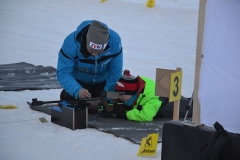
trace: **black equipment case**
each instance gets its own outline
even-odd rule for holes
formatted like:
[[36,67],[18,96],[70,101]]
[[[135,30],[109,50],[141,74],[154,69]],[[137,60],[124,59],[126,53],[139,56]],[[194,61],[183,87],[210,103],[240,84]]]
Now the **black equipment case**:
[[202,125],[197,125],[193,123],[186,121],[169,121],[163,125],[162,146],[161,160],[203,160],[206,158],[208,141],[211,134],[216,131],[213,127],[209,127]]

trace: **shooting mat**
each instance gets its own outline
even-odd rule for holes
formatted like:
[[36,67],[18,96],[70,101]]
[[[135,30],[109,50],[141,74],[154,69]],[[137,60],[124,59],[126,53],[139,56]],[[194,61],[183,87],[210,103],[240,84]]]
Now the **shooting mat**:
[[35,66],[35,65],[23,62],[19,62],[21,63],[5,64],[1,64],[0,67],[0,91],[10,91],[29,90],[33,90],[54,89],[58,89],[62,88],[58,82],[56,76],[56,70],[54,67],[48,66],[47,67],[41,66]]
[[[162,142],[162,132],[163,124],[173,119],[169,118],[155,118],[153,122],[138,122],[122,119],[111,117],[106,117],[106,118],[100,115],[92,113],[91,112],[88,116],[88,127],[91,128],[95,128],[103,132],[110,133],[118,137],[124,138],[134,143],[139,144],[141,143],[142,138],[147,137],[148,134],[155,133],[159,133],[158,140],[159,143]],[[51,115],[51,108],[57,105],[49,104],[43,104],[45,105],[37,106],[30,106],[31,109],[38,111],[43,112],[49,115]]]
[[124,138],[133,142],[133,143],[140,144],[142,140],[142,138],[147,137],[147,135],[154,133],[159,133],[158,138],[158,142],[162,142],[162,134],[163,124],[173,119],[168,118],[155,118],[154,121],[150,122],[138,122],[115,118],[109,117],[104,118],[104,117],[97,115],[91,115],[90,113],[89,117],[88,126],[90,128],[95,128],[99,130],[104,132],[111,133],[116,136],[119,137]]

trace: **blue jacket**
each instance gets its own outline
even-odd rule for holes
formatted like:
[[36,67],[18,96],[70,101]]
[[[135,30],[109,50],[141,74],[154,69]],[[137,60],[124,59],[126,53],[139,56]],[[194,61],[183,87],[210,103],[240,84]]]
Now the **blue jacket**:
[[[69,94],[73,96],[77,99],[78,98],[78,94],[82,87],[76,80],[76,79],[84,82],[91,85],[102,82],[106,80],[106,84],[104,90],[108,91],[109,87],[115,85],[117,81],[121,76],[122,72],[123,58],[122,48],[120,36],[116,32],[109,28],[108,27],[110,37],[108,44],[103,52],[95,57],[88,53],[86,47],[86,35],[90,24],[93,20],[88,20],[81,23],[74,32],[70,33],[65,39],[59,53],[57,69],[57,76],[58,80],[61,85]],[[106,27],[108,26],[103,23]]]

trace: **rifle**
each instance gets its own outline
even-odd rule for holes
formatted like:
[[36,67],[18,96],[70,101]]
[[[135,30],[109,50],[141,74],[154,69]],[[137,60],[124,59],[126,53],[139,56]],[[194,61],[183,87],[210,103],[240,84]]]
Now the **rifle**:
[[[84,106],[88,106],[91,108],[99,107],[100,106],[105,105],[108,111],[110,111],[112,110],[111,107],[108,102],[108,99],[114,100],[118,99],[119,95],[120,94],[124,94],[121,92],[105,92],[103,91],[100,96],[99,98],[89,98],[81,99],[67,100],[69,106],[78,106],[76,105]],[[66,100],[62,100],[44,101],[40,101],[36,98],[32,98],[32,102],[27,102],[30,107],[35,106],[40,106],[46,104],[56,103],[61,104],[61,103]],[[91,105],[92,107],[90,107]]]
[[[89,106],[92,104],[88,102],[91,101],[101,100],[99,99],[101,98],[87,98],[85,99],[81,99],[71,100],[67,101],[70,107],[71,106],[78,106],[76,105],[85,106]],[[62,100],[46,101],[40,101],[36,98],[32,98],[32,102],[30,103],[31,102],[27,102],[30,107],[33,106],[38,106],[46,104],[56,103],[60,104],[66,100]]]

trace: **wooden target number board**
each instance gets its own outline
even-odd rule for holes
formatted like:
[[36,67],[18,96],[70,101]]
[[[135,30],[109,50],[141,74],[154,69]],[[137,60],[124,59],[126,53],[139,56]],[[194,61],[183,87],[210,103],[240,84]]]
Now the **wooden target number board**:
[[169,102],[174,102],[174,109],[173,116],[173,120],[178,120],[179,118],[179,106],[181,97],[182,83],[182,69],[180,68],[176,68],[176,70],[172,70],[166,69],[157,68],[156,71],[156,84],[155,95],[158,96],[163,97],[167,97],[169,98]]

